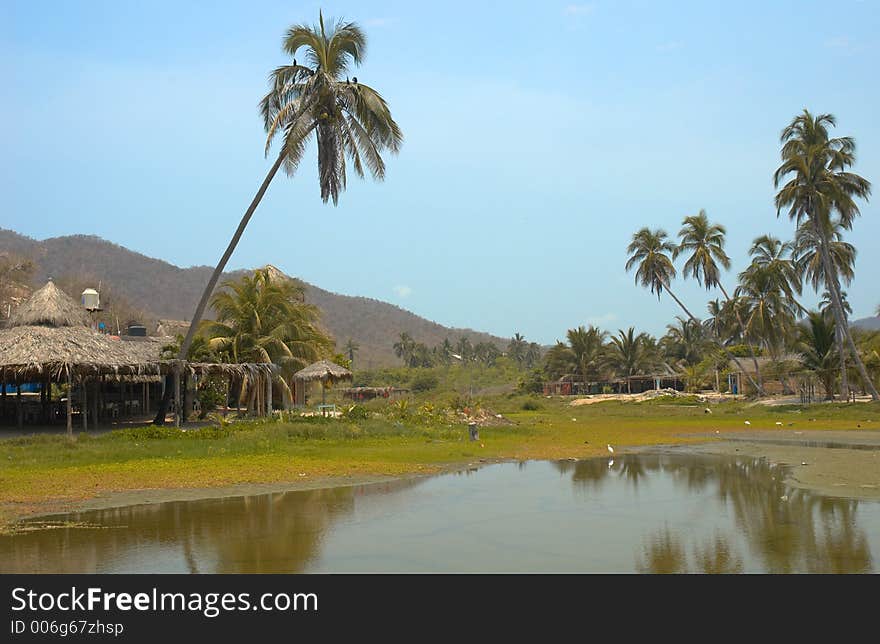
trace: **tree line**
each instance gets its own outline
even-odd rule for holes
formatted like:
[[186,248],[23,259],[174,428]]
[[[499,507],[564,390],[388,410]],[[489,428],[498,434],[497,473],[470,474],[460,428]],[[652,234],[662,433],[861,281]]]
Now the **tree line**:
[[[842,398],[849,395],[852,380],[877,400],[876,375],[868,372],[877,354],[871,338],[863,339],[859,347],[847,320],[850,309],[841,285],[848,285],[854,277],[855,246],[844,239],[860,213],[857,201],[869,198],[871,182],[848,170],[855,162],[855,143],[852,137],[830,137],[829,128],[837,124],[832,114],[813,115],[805,109],[781,132],[781,163],[774,174],[776,216],[785,213],[795,224],[793,240],[783,241],[766,234],[755,239],[749,251],[752,263],[738,275],[738,284],[731,295],[723,286],[721,272],[730,267],[730,260],[724,250],[725,227],[710,222],[704,210],[683,220],[678,243],[671,241],[664,230],[645,227],[635,233],[627,249],[626,271],[635,270],[635,281],[660,297],[665,291],[679,306],[694,329],[703,329],[714,349],[734,361],[759,393],[763,393],[762,375],[756,357],[761,351],[778,361],[785,351],[794,350],[803,356],[803,365],[819,373],[829,398],[836,384]],[[678,273],[674,262],[684,256],[681,277],[695,280],[709,290],[718,289],[723,297],[708,303],[708,317],[700,321],[670,289]],[[819,311],[809,311],[798,301],[805,284],[824,295]],[[744,368],[739,357],[731,352],[730,344],[745,344],[754,366],[754,376]],[[837,363],[839,377],[831,377],[829,370],[831,364]],[[852,375],[847,365],[855,367]]]
[[523,335],[516,333],[509,342],[505,352],[492,342],[484,341],[473,344],[467,337],[462,336],[454,343],[447,337],[440,343],[432,347],[414,340],[410,334],[402,332],[393,347],[396,356],[402,360],[405,366],[413,368],[425,368],[439,366],[478,364],[486,366],[494,366],[500,357],[506,356],[516,364],[526,368],[533,368],[540,360],[544,352],[538,343],[526,341]]

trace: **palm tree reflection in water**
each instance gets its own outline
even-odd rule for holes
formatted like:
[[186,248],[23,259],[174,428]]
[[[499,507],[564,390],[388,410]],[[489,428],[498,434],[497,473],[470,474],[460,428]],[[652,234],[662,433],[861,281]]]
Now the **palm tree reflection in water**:
[[[717,498],[725,508],[731,510],[736,527],[753,558],[759,561],[761,569],[773,573],[867,573],[873,570],[872,554],[864,530],[858,527],[856,520],[858,500],[826,497],[800,489],[793,489],[784,484],[784,469],[759,458],[708,459],[704,456],[657,455],[619,455],[610,469],[606,459],[555,462],[554,466],[561,473],[571,473],[571,480],[576,488],[595,493],[617,476],[634,488],[660,470],[689,493],[699,493],[714,487]],[[679,531],[667,524],[646,537],[642,552],[636,554],[636,569],[641,572],[662,573],[702,572],[707,573],[735,573],[744,571],[743,557],[732,542],[736,540],[717,533],[712,538],[686,546],[686,530]]]

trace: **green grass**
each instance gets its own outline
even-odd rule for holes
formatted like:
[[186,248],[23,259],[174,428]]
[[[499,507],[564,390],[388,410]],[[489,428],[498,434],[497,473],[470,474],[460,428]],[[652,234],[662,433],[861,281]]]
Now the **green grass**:
[[160,488],[211,487],[243,483],[271,483],[340,476],[383,475],[438,471],[445,466],[479,460],[584,457],[605,453],[606,443],[616,447],[701,441],[715,430],[725,431],[778,429],[775,423],[782,420],[785,429],[833,429],[880,428],[880,404],[766,407],[733,401],[711,405],[712,414],[703,412],[707,405],[682,399],[657,399],[643,403],[610,401],[571,408],[568,400],[508,394],[469,403],[502,415],[515,424],[480,428],[480,442],[468,441],[465,420],[427,393],[404,404],[375,401],[355,408],[349,420],[317,417],[245,421],[184,431],[169,427],[146,427],[117,431],[98,436],[79,434],[72,442],[59,434],[0,440],[0,524],[49,503],[61,508],[69,503],[113,491]]

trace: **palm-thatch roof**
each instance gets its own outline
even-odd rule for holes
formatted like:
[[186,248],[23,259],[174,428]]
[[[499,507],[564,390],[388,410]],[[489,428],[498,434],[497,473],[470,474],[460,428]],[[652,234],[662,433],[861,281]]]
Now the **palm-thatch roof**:
[[[163,359],[162,348],[173,339],[150,337],[129,341],[97,332],[88,326],[89,317],[73,300],[50,281],[35,293],[14,312],[10,319],[11,326],[0,331],[0,376],[6,382],[47,378],[58,380],[72,372],[88,376],[104,375],[115,376],[153,376],[171,373],[179,361]],[[271,364],[216,364],[190,363],[185,366],[191,373],[206,374],[226,374],[239,376],[275,373],[278,368]]]
[[106,374],[160,374],[159,353],[150,356],[145,349],[152,348],[121,341],[117,338],[101,334],[85,326],[17,326],[0,331],[0,370],[6,378],[49,377],[56,378],[72,368],[81,373]]
[[82,307],[56,286],[53,281],[49,280],[46,285],[36,291],[11,314],[8,326],[39,326],[62,327],[87,326],[89,321],[88,315]]
[[295,379],[303,381],[310,381],[319,380],[327,382],[333,382],[352,379],[352,372],[341,366],[325,359],[308,366],[294,374]]

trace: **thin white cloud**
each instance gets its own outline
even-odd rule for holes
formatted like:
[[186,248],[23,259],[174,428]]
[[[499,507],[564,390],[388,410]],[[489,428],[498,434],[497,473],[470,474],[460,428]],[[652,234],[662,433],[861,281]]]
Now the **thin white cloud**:
[[606,324],[616,321],[618,318],[617,314],[610,312],[598,316],[594,316],[586,318],[586,322],[594,326],[600,327]]
[[875,42],[861,42],[855,41],[846,36],[837,36],[826,40],[823,44],[826,48],[834,50],[841,53],[848,54],[861,53],[875,48]]
[[831,38],[825,41],[825,46],[829,48],[836,49],[840,49],[849,50],[852,46],[851,40],[845,36],[836,36],[838,37]]
[[408,286],[402,285],[397,285],[399,286],[394,286],[392,290],[393,290],[396,295],[402,298],[408,297],[412,292],[412,288]]
[[371,18],[366,20],[364,24],[368,27],[384,27],[389,26],[397,20],[393,18],[381,17],[377,18]]
[[595,4],[591,3],[585,4],[569,4],[564,9],[564,13],[567,15],[590,15],[595,9]]
[[656,51],[660,53],[666,53],[680,49],[685,45],[680,41],[670,41],[665,43],[661,44],[656,47]]

